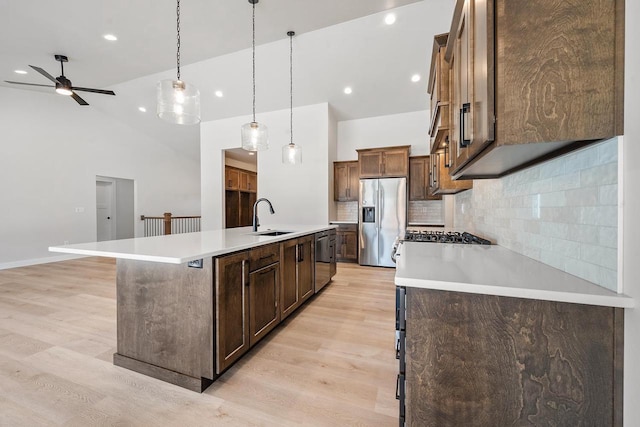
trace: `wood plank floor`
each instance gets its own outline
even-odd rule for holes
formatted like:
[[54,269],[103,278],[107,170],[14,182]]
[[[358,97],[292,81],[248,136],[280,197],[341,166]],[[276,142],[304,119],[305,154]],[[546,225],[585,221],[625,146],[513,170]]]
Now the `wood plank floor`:
[[112,259],[86,258],[75,260],[0,271],[0,426],[298,426],[396,426],[398,412],[395,391],[397,368],[394,350],[394,270],[341,264],[331,284],[285,321],[201,395],[112,365],[112,356],[116,348],[115,263]]

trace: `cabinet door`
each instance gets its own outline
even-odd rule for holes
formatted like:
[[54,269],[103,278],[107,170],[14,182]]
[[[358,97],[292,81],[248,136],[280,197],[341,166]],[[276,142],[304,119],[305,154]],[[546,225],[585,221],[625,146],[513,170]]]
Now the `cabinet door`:
[[336,233],[336,243],[335,247],[336,253],[336,259],[340,260],[340,259],[344,258],[344,237],[346,233],[346,232],[338,230]]
[[420,157],[418,158],[410,158],[409,179],[409,200],[425,200],[427,195],[425,187],[426,177],[428,173],[427,166],[428,157]]
[[408,149],[391,149],[384,152],[383,165],[383,176],[394,177],[407,177],[409,172],[409,154]]
[[239,174],[239,189],[242,191],[247,191],[248,189],[248,173],[244,171],[240,171]]
[[439,173],[440,173],[438,165],[439,165],[439,161],[440,153],[436,152],[435,154],[430,155],[429,169],[430,167],[429,184],[429,194],[435,194],[438,189]]
[[230,168],[225,168],[225,188],[232,190],[238,190],[240,182],[240,174],[239,170]]
[[382,171],[383,155],[381,151],[374,151],[370,152],[359,152],[359,178],[374,178],[382,176]]
[[297,258],[298,252],[297,239],[292,239],[282,243],[281,247],[280,264],[281,273],[280,294],[280,317],[283,320],[300,305],[300,299],[297,278]]
[[252,225],[252,209],[254,200],[252,203],[252,193],[241,191],[239,194],[240,203],[239,212],[239,226],[248,226]]
[[347,164],[347,177],[348,181],[347,190],[347,201],[358,201],[359,195],[359,177],[358,162],[351,162]]
[[220,374],[234,362],[250,348],[249,313],[249,297],[248,293],[249,277],[248,269],[249,265],[249,255],[247,251],[215,259],[215,309],[216,373]]
[[278,309],[279,279],[280,272],[279,263],[274,263],[255,271],[250,274],[249,298],[250,304],[250,345],[252,346],[261,339],[278,324],[280,317]]
[[454,169],[465,163],[468,158],[468,153],[466,148],[470,143],[471,139],[469,122],[471,118],[471,83],[472,73],[471,66],[470,13],[470,4],[472,0],[459,0],[457,5],[462,4],[459,14],[458,25],[454,28],[453,39],[453,57],[450,63],[453,71],[452,93],[453,107],[451,113],[453,128],[450,136],[451,141]]
[[348,198],[347,192],[348,180],[348,166],[344,163],[334,163],[334,200],[339,201],[346,201]]
[[225,190],[225,224],[226,228],[232,228],[240,226],[240,193],[235,190]]
[[252,172],[248,172],[247,175],[247,191],[252,192],[257,192],[257,174]]
[[315,239],[314,235],[306,237],[298,238],[298,265],[297,269],[298,277],[298,284],[301,303],[314,294],[315,266]]
[[357,232],[345,232],[343,235],[343,250],[342,254],[343,258],[354,261],[357,261],[358,256],[357,247]]

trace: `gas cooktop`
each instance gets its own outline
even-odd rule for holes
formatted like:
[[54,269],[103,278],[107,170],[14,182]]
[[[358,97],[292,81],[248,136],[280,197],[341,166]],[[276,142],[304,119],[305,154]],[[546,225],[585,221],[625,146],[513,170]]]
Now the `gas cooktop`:
[[421,242],[444,243],[478,244],[491,245],[490,241],[466,232],[438,231],[406,231],[403,241],[412,242]]

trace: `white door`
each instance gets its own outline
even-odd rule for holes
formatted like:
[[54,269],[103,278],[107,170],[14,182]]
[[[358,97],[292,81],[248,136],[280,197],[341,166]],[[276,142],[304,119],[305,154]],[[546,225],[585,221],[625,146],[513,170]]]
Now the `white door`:
[[113,225],[115,221],[112,210],[113,190],[113,182],[96,181],[96,198],[97,228],[97,241],[114,240]]

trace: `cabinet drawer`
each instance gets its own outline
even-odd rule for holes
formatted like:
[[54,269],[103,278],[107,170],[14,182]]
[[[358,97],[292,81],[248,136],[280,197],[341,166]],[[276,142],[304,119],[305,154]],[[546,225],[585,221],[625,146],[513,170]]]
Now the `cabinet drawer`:
[[252,272],[264,267],[275,262],[279,262],[280,247],[278,243],[257,247],[250,250],[250,271]]
[[339,224],[338,227],[338,231],[341,232],[356,232],[357,230],[357,225],[355,224]]

